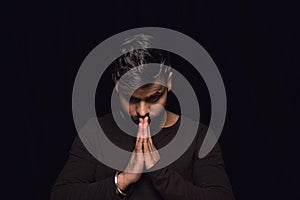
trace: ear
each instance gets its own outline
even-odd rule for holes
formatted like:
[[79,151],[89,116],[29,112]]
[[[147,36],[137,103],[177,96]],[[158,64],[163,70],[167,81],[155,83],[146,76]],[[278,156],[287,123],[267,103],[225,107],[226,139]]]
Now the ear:
[[171,90],[172,86],[172,72],[170,72],[168,78],[167,82],[168,92]]
[[115,85],[115,88],[118,93],[119,87],[118,81]]

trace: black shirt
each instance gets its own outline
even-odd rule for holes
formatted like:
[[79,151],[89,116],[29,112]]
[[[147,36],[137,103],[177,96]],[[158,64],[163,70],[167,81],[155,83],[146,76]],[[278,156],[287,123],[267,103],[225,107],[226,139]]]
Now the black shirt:
[[[233,200],[234,198],[228,178],[225,169],[220,146],[217,143],[208,155],[201,159],[197,156],[208,128],[200,123],[197,134],[190,146],[181,157],[171,164],[161,169],[143,174],[139,181],[134,184],[134,189],[127,199],[132,200],[159,200],[163,199],[170,200],[215,200],[220,199]],[[115,190],[114,177],[116,170],[109,167],[98,161],[87,149],[83,144],[77,135],[70,150],[68,159],[62,171],[58,177],[52,189],[51,200],[84,200],[119,199]],[[119,147],[131,152],[134,148],[135,142],[135,137],[130,136],[121,131],[115,123],[111,114],[99,119],[102,128],[109,139]],[[176,134],[181,121],[179,119],[173,126],[163,129],[158,133],[152,137],[153,142],[157,149],[159,149],[167,144],[173,139]]]

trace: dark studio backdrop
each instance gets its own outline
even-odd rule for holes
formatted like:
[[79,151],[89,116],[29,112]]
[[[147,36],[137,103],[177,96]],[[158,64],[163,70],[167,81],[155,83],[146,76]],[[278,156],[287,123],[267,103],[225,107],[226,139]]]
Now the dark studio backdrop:
[[[49,199],[51,187],[67,159],[68,151],[76,132],[72,116],[72,89],[76,74],[82,62],[92,49],[110,36],[132,28],[151,26],[170,28],[184,33],[199,42],[209,53],[217,65],[224,81],[227,94],[228,108],[226,121],[220,140],[227,171],[236,197],[240,200],[267,199],[299,199],[299,175],[297,161],[299,154],[298,140],[299,128],[299,95],[298,78],[299,56],[297,27],[299,23],[297,16],[297,7],[288,2],[260,1],[209,0],[189,1],[112,1],[102,2],[98,1],[82,2],[53,1],[34,3],[23,2],[17,6],[12,5],[10,15],[6,20],[11,21],[10,26],[14,55],[10,58],[12,63],[22,70],[18,75],[18,101],[15,102],[18,109],[18,122],[16,127],[19,133],[16,140],[17,150],[12,152],[14,175],[7,184],[15,187],[10,194],[13,200],[16,196],[31,200]],[[206,88],[196,84],[202,81],[191,71],[185,71],[186,75],[191,79],[200,96],[207,96]],[[201,100],[201,116],[204,123],[209,117],[209,100]],[[109,98],[109,88],[102,88],[103,95],[96,97],[98,105],[108,107],[105,98]]]

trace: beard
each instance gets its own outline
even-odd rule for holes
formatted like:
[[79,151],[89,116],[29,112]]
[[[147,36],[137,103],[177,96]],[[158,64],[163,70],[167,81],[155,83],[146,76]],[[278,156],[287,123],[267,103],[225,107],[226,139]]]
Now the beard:
[[136,133],[138,129],[139,119],[140,118],[145,118],[147,115],[149,126],[150,126],[151,134],[155,134],[159,132],[162,128],[165,122],[166,117],[167,117],[165,109],[157,110],[154,116],[151,112],[146,114],[145,116],[135,115],[131,115],[123,109],[121,105],[119,104],[118,103],[119,109],[114,109],[119,111],[120,112],[116,112],[115,115],[117,118],[119,123],[118,125],[121,130],[126,133],[132,136],[136,137]]
[[140,118],[145,119],[143,118],[148,117],[148,121],[149,125],[151,122],[151,118],[149,113],[148,113],[144,116],[135,115],[137,116],[131,116],[132,121],[137,125],[139,124],[139,120]]
[[144,116],[134,115],[136,116],[131,116],[131,120],[136,124],[138,125],[139,123],[139,118],[143,118],[148,117],[148,121],[151,131],[156,132],[162,128],[165,122],[166,116],[166,112],[161,111],[156,115],[151,115],[151,113],[149,113]]
[[140,116],[130,116],[129,114],[125,114],[122,112],[120,112],[120,115],[117,115],[120,120],[118,125],[121,130],[126,133],[134,137],[136,137],[137,129],[138,131],[139,118],[143,118],[147,116],[149,117],[149,120],[148,121],[150,129],[151,135],[155,135],[157,133],[162,129],[165,122],[166,116],[166,112],[161,112],[158,114],[154,116],[155,115],[148,114],[142,117]]

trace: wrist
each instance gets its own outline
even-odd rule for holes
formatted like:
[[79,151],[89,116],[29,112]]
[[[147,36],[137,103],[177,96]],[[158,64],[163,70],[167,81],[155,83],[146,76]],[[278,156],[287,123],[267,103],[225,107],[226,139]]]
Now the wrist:
[[125,190],[130,184],[131,183],[127,180],[126,176],[126,172],[120,172],[122,173],[118,173],[117,176],[117,183],[118,187],[122,190]]
[[116,194],[122,199],[125,198],[131,194],[133,189],[133,185],[128,184],[125,180],[127,180],[124,177],[124,173],[122,174],[123,173],[119,171],[118,173],[117,171],[114,177],[114,181],[116,190]]

